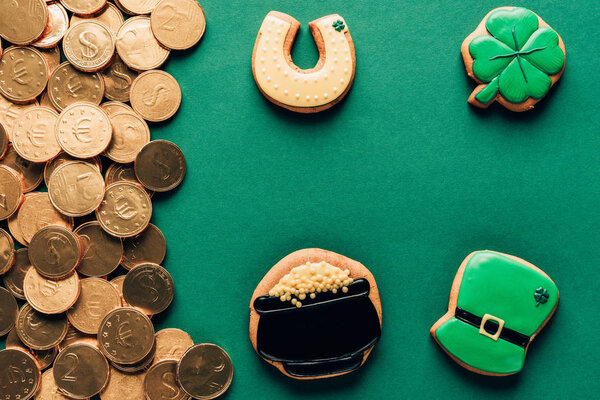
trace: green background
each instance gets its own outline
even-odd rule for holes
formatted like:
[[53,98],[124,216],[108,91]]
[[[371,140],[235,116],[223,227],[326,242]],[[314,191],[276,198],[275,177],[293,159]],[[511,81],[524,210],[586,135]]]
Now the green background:
[[[173,193],[154,196],[154,220],[168,239],[168,255],[164,264],[176,282],[176,298],[169,311],[154,319],[157,329],[174,326],[188,331],[197,342],[214,342],[227,350],[234,361],[235,377],[226,399],[285,399],[498,398],[595,398],[600,388],[598,377],[599,335],[598,279],[600,127],[598,99],[599,3],[595,1],[521,1],[520,5],[534,10],[562,36],[567,48],[566,74],[532,113],[512,114],[496,104],[487,110],[474,109],[465,102],[475,85],[465,74],[460,52],[461,41],[472,32],[489,10],[508,4],[494,1],[280,1],[202,0],[209,24],[199,47],[187,52],[173,52],[166,68],[181,84],[184,101],[174,120],[151,127],[153,137],[175,141],[187,155],[188,171],[184,184]],[[363,262],[375,275],[383,299],[383,337],[365,366],[358,372],[328,381],[299,382],[284,377],[255,354],[248,339],[249,300],[256,285],[271,266],[291,251],[318,246]],[[523,372],[515,376],[503,378],[484,377],[464,370],[442,352],[429,335],[429,328],[446,310],[451,282],[464,256],[484,248],[517,255],[542,268],[558,285],[562,298],[556,315],[531,346]],[[269,10],[285,11],[303,23],[292,55],[299,67],[312,67],[319,58],[306,22],[335,12],[345,17],[356,46],[357,70],[354,86],[345,100],[330,111],[315,115],[294,114],[267,103],[256,87],[251,72],[251,52],[261,22]]]

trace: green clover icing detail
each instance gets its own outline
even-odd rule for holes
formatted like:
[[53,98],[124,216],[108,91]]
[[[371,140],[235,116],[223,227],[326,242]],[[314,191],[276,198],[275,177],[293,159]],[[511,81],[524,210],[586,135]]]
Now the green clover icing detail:
[[345,30],[345,25],[343,21],[339,20],[338,20],[334,22],[332,26],[336,31],[341,32],[344,28]]
[[548,290],[542,287],[538,287],[540,288],[537,288],[534,294],[534,297],[536,301],[536,307],[540,306],[539,305],[547,302],[549,298],[549,294]]
[[491,14],[486,21],[486,27],[490,35],[484,35],[475,37],[470,44],[469,51],[474,60],[473,65],[473,73],[478,80],[489,84],[476,94],[475,98],[485,105],[495,98],[498,92],[509,102],[518,104],[523,102],[529,98],[540,99],[545,96],[552,86],[552,82],[549,76],[560,72],[563,68],[565,57],[563,52],[559,45],[559,39],[557,33],[549,27],[539,27],[538,17],[531,11],[524,8],[517,8],[510,10],[499,10]]

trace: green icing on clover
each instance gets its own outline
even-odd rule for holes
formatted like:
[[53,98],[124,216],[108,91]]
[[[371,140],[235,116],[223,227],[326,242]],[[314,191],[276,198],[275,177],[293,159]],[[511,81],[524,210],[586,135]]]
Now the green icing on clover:
[[341,32],[344,28],[345,30],[345,25],[343,21],[339,20],[338,20],[334,22],[332,26],[336,31]]
[[473,65],[473,73],[478,80],[489,84],[474,97],[485,105],[495,98],[498,92],[508,101],[514,103],[522,103],[530,97],[541,99],[550,89],[552,82],[549,76],[561,71],[564,64],[564,54],[559,45],[559,38],[555,31],[547,27],[540,28],[538,18],[532,11],[522,8],[517,8],[510,10],[498,10],[491,14],[486,21],[486,27],[490,35],[483,35],[474,38],[470,44],[469,51],[474,60]]

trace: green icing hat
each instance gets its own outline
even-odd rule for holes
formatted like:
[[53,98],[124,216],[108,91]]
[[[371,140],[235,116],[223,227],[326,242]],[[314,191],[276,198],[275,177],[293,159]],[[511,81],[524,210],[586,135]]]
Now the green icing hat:
[[460,267],[453,284],[451,293],[448,313],[431,328],[431,333],[442,348],[454,359],[469,370],[489,375],[506,375],[516,373],[522,369],[529,343],[551,317],[559,301],[559,292],[554,282],[542,271],[530,263],[512,256],[489,251],[477,251],[468,256]]

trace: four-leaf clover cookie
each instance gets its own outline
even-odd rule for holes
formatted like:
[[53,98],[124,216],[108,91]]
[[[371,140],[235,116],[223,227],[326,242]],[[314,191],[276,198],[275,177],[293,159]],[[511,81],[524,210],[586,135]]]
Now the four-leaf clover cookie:
[[483,20],[474,32],[467,37],[462,45],[461,51],[468,75],[479,83],[469,98],[469,103],[477,107],[486,108],[496,100],[509,110],[519,112],[529,110],[548,93],[551,88],[560,78],[564,70],[566,57],[565,46],[560,36],[538,16],[528,9],[516,7],[503,7],[491,11]]

